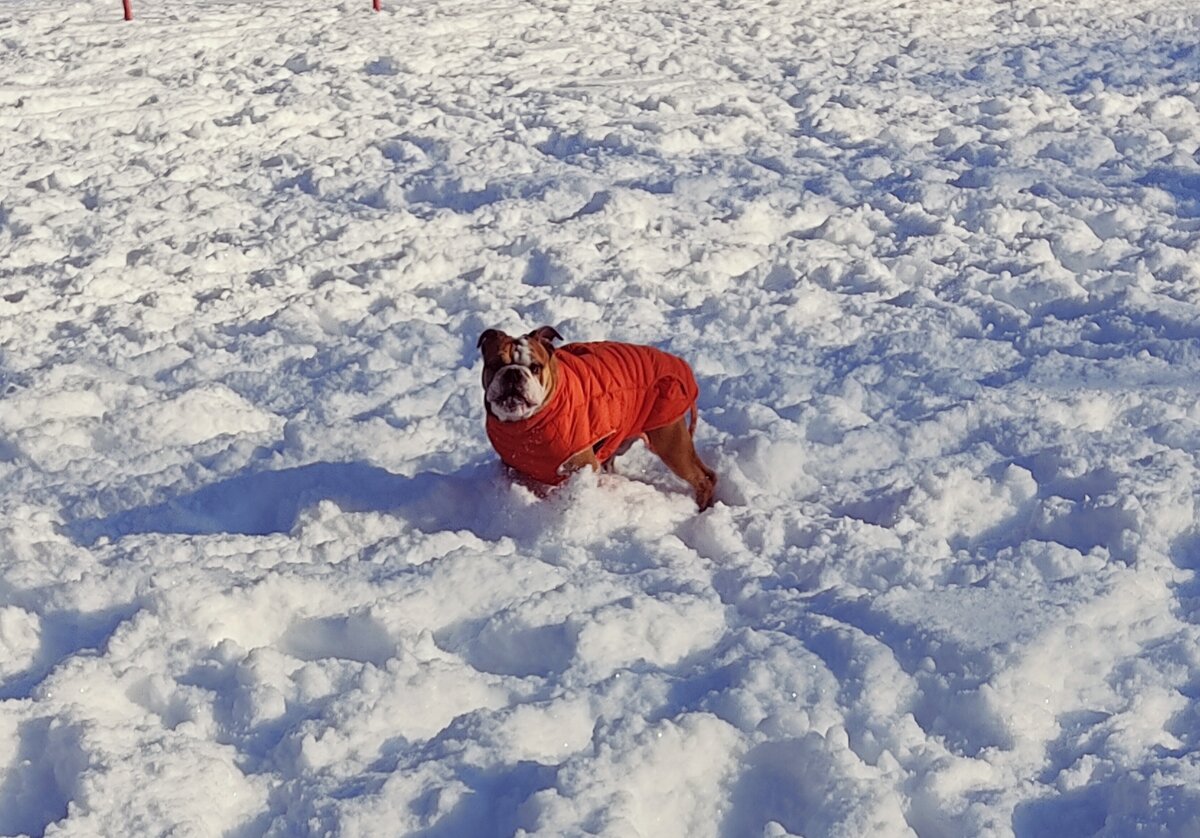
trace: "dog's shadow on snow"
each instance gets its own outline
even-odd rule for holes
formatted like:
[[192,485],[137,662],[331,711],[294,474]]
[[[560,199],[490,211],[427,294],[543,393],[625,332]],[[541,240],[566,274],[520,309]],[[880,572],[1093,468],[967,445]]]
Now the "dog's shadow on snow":
[[495,464],[471,466],[450,474],[423,472],[409,478],[363,462],[335,463],[320,462],[294,468],[240,474],[160,503],[118,512],[106,517],[76,520],[65,525],[75,543],[90,545],[102,538],[115,539],[134,534],[156,533],[197,535],[214,534],[265,535],[290,532],[304,510],[322,501],[331,501],[344,512],[392,512],[402,517],[421,531],[469,530],[484,538],[494,537],[499,523],[482,500],[503,478]]

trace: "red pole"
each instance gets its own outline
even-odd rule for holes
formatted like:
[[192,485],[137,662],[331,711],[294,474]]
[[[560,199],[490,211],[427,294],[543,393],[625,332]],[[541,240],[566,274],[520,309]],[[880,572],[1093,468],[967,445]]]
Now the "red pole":
[[381,11],[381,0],[373,0],[373,8],[375,12]]
[[124,18],[127,21],[132,20],[132,15],[131,0],[123,0]]

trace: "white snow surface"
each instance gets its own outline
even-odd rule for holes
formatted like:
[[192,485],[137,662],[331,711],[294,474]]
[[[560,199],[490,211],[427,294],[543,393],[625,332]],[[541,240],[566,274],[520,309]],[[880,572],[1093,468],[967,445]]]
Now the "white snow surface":
[[[118,2],[2,0],[0,17],[0,834],[249,836],[1046,836],[1200,835],[1200,535],[1195,494],[1200,483],[1200,11],[1192,0],[522,0],[345,1],[134,0],[135,21],[122,23]],[[523,331],[546,323],[571,340],[616,339],[654,344],[688,358],[701,381],[699,451],[721,476],[716,507],[698,515],[686,487],[639,445],[611,475],[584,474],[543,496],[505,474],[485,439],[476,337],[487,326]]]

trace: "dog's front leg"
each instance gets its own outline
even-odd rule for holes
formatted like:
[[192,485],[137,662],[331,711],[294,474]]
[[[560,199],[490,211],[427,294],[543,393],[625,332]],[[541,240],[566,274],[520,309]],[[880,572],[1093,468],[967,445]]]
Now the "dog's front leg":
[[557,468],[559,474],[564,476],[569,475],[585,467],[589,467],[595,470],[600,470],[601,465],[594,452],[590,447],[577,453],[569,458]]

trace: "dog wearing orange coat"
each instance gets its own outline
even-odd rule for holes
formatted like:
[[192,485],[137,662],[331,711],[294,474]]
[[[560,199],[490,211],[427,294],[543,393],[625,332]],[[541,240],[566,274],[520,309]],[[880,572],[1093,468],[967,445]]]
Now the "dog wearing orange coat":
[[717,475],[700,460],[693,443],[698,387],[689,364],[676,356],[648,346],[606,341],[553,346],[563,339],[553,327],[544,326],[517,338],[495,329],[484,330],[476,345],[482,352],[487,436],[502,460],[515,471],[544,484],[558,484],[583,467],[611,470],[613,458],[641,437],[675,474],[691,484],[700,511],[712,505]]

